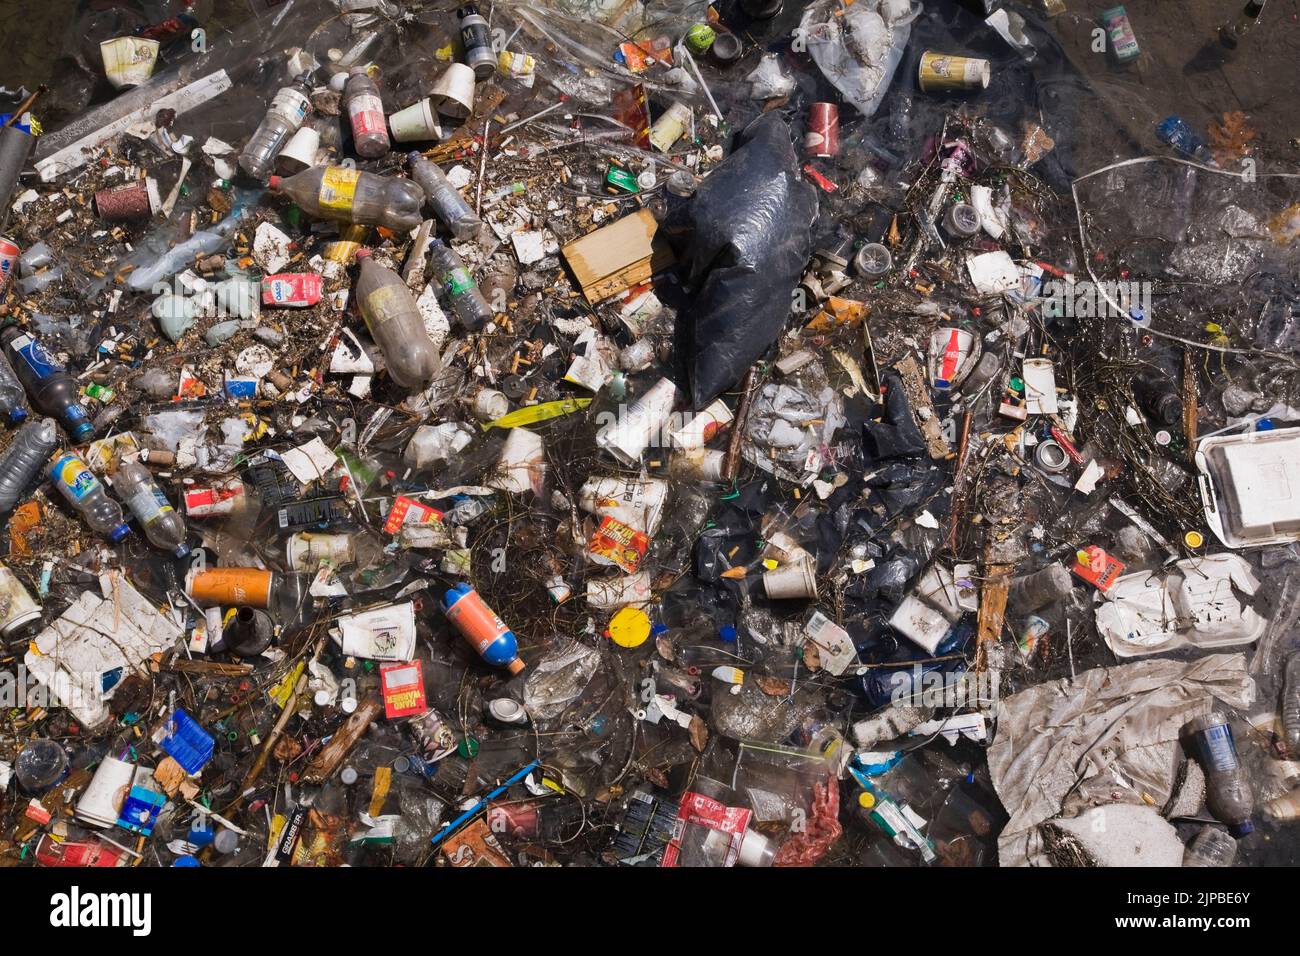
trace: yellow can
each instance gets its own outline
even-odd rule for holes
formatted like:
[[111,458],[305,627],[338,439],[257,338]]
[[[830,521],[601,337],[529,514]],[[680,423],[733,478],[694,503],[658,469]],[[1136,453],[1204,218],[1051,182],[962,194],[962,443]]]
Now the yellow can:
[[974,90],[987,89],[991,79],[991,66],[989,60],[925,50],[921,57],[918,69],[918,85],[923,91]]

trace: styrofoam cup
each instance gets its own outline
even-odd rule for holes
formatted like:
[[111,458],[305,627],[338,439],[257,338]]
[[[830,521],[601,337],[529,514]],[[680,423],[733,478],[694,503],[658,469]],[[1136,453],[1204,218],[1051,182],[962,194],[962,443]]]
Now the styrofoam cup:
[[443,134],[441,125],[433,108],[430,98],[426,97],[418,102],[389,116],[389,123],[393,139],[398,142],[440,140]]
[[467,118],[473,111],[475,92],[475,74],[472,68],[462,63],[452,63],[436,82],[429,98],[433,107],[440,113],[452,118],[461,119]]

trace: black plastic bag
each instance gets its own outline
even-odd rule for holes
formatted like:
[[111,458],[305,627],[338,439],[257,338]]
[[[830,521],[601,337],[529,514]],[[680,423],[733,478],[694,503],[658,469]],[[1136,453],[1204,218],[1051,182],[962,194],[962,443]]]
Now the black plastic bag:
[[780,333],[790,313],[792,293],[811,255],[811,227],[819,208],[815,188],[801,180],[787,124],[774,114],[765,114],[740,133],[742,145],[707,177],[686,207],[665,225],[665,235],[679,247],[689,286],[697,291],[678,328],[679,341],[686,363],[694,406],[697,410],[740,381],[751,364],[763,355]]

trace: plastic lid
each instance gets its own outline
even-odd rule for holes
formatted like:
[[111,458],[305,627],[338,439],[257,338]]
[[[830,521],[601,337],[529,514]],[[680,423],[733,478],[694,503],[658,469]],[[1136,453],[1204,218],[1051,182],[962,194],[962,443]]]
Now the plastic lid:
[[625,607],[618,611],[610,620],[606,633],[616,645],[626,648],[635,648],[644,643],[650,634],[651,626],[649,618],[642,610],[632,607]]
[[174,555],[178,558],[185,558],[192,552],[188,544],[182,542],[174,551]]
[[178,856],[173,865],[174,868],[192,868],[201,867],[202,865],[198,859],[191,855]]
[[17,424],[27,419],[29,412],[24,408],[15,408],[10,411],[9,420],[11,424]]
[[876,800],[873,794],[868,791],[864,791],[859,794],[858,801],[859,805],[866,809],[870,809],[875,806]]
[[516,675],[520,673],[525,669],[526,665],[521,659],[515,658],[506,665],[508,670],[512,675]]
[[1253,821],[1249,820],[1230,826],[1230,831],[1237,837],[1241,837],[1249,834],[1254,831]]
[[128,524],[122,524],[114,528],[109,535],[109,541],[116,544],[132,532]]
[[72,428],[72,436],[77,442],[93,436],[94,432],[94,425],[89,422],[83,422]]
[[357,770],[352,767],[345,767],[341,772],[340,779],[346,785],[350,785],[355,784],[359,776]]

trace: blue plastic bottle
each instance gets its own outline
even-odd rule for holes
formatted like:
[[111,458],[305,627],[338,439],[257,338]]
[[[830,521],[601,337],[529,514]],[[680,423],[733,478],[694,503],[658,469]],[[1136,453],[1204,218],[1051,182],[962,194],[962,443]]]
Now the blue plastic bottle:
[[81,403],[76,382],[32,333],[16,327],[9,327],[0,338],[4,343],[5,357],[11,362],[14,371],[31,396],[33,406],[42,413],[58,420],[76,444],[93,438],[94,428],[87,410]]
[[516,636],[488,606],[469,584],[460,583],[445,592],[442,608],[448,619],[487,663],[505,667],[513,674],[519,674],[526,666],[518,656]]
[[1156,135],[1159,140],[1185,156],[1196,159],[1206,165],[1217,166],[1212,153],[1204,142],[1180,116],[1175,114],[1166,118],[1156,126]]

